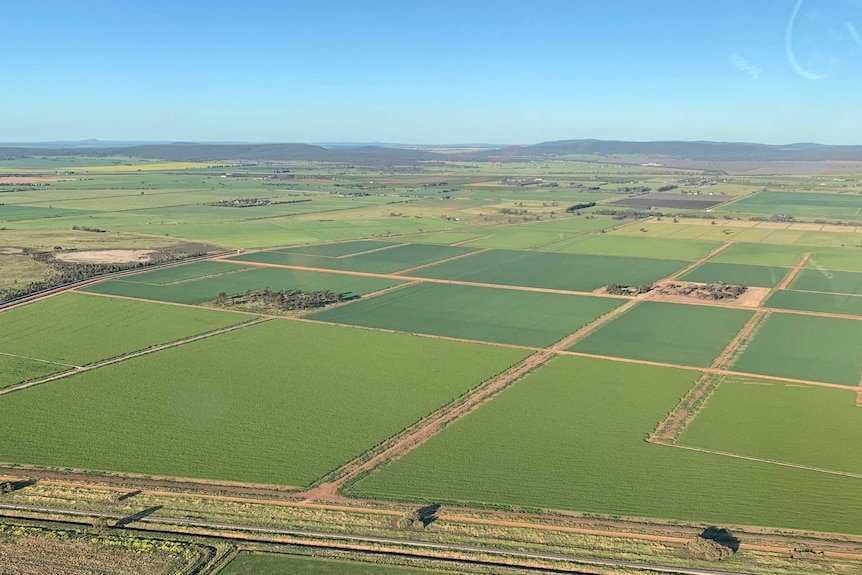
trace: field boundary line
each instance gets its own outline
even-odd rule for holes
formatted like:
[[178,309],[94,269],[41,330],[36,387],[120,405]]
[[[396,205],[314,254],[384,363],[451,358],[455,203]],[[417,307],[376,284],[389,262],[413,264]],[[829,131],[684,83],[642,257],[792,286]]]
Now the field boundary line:
[[704,372],[678,403],[656,427],[649,435],[646,442],[664,445],[673,445],[682,433],[704,406],[709,398],[721,382],[721,378]]
[[384,246],[367,250],[357,252],[334,257],[334,259],[348,259],[356,256],[368,254],[391,249],[405,246],[410,245],[407,241],[402,243],[397,243],[392,245]]
[[432,412],[397,434],[385,440],[377,446],[363,453],[324,476],[308,490],[300,495],[308,499],[339,499],[338,491],[348,483],[383,464],[396,460],[424,443],[448,425],[462,418],[475,410],[505,389],[554,357],[554,353],[548,350],[543,350],[527,357],[468,391],[461,396]]
[[661,281],[672,281],[676,280],[690,271],[691,271],[732,246],[735,242],[731,240],[718,247],[699,259],[693,262],[674,273]]
[[0,389],[0,396],[19,391],[38,385],[84,372],[89,371],[137,357],[153,353],[192,342],[237,330],[270,320],[270,318],[258,317],[258,318],[200,334],[166,343],[157,345],[97,362],[42,378]]
[[422,282],[412,282],[404,282],[350,299],[347,299],[340,302],[325,305],[319,308],[312,308],[304,310],[300,310],[296,315],[288,316],[272,316],[275,317],[284,318],[288,319],[303,318],[309,315],[355,303],[356,301],[369,299],[384,295],[384,294],[406,288],[418,284]]
[[[855,294],[839,292],[832,292],[816,290],[806,290],[795,289],[791,290],[781,290],[784,291],[789,291],[803,293],[809,293],[829,295],[838,296],[845,297],[843,296],[854,297],[862,297],[862,294]],[[857,271],[853,273],[858,273]],[[823,313],[828,313],[827,311]]]
[[[444,244],[452,247],[456,247],[468,244],[477,241],[494,237],[494,234],[489,234],[487,235],[481,236],[473,238],[467,240],[463,240],[449,244]],[[447,232],[442,232],[445,233]]]
[[465,258],[487,252],[492,250],[492,248],[486,248],[454,256],[433,262],[400,270],[393,273],[397,275],[411,272],[449,262]]
[[809,260],[814,254],[813,252],[805,252],[798,263],[789,271],[783,279],[772,291],[773,292],[777,290],[786,290],[790,284],[797,275],[806,265]]
[[733,365],[737,362],[752,340],[760,330],[773,312],[769,310],[758,309],[714,360],[710,367],[720,369],[731,369]]
[[252,267],[248,266],[243,269],[238,269],[201,276],[159,284],[150,284],[143,282],[131,282],[128,280],[117,280],[120,281],[125,281],[128,283],[137,283],[145,285],[160,286],[166,286],[179,285],[187,283],[191,283],[196,281],[215,277],[219,277],[252,271]]
[[799,464],[750,456],[734,453],[693,446],[676,443],[657,443],[665,446],[675,448],[727,457],[792,468],[827,474],[835,475],[857,479],[862,479],[862,474],[832,470]]
[[4,352],[0,352],[0,355],[5,356],[12,357],[29,360],[37,362],[49,364],[53,365],[57,365],[70,368],[80,368],[81,366],[69,364],[48,360],[30,357],[11,353]]
[[579,341],[585,338],[626,312],[636,305],[640,300],[633,298],[627,302],[611,310],[580,328],[573,333],[565,337],[549,348],[552,350],[563,350],[570,347]]

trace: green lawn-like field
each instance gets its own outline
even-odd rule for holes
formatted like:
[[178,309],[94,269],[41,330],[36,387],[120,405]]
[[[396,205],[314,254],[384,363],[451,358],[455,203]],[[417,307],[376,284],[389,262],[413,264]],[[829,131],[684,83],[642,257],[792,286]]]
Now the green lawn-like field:
[[706,255],[722,244],[717,242],[690,240],[678,240],[663,238],[637,237],[620,236],[604,234],[605,235],[586,235],[547,246],[542,250],[557,252],[602,255],[668,259],[681,260],[696,260]]
[[862,321],[847,319],[807,316],[775,313],[771,315],[762,326],[732,369],[743,372],[833,383],[850,386],[859,386],[862,370]]
[[373,240],[360,240],[335,243],[299,246],[279,249],[279,251],[317,256],[338,257],[380,248],[397,245],[398,243]]
[[210,261],[204,261],[145,272],[126,277],[123,281],[160,285],[230,272],[251,269],[249,267],[236,264]]
[[797,386],[759,381],[731,380],[721,383],[704,408],[689,425],[680,438],[679,443],[766,459],[792,463],[830,470],[862,474],[862,409],[855,406],[855,392],[811,386]]
[[13,385],[46,376],[69,369],[62,365],[49,363],[7,355],[0,353],[0,389]]
[[275,290],[284,290],[297,289],[304,291],[318,291],[327,290],[354,295],[360,295],[384,289],[401,283],[396,280],[287,269],[265,268],[256,268],[248,270],[170,285],[151,285],[122,280],[110,280],[84,288],[82,291],[186,304],[198,304],[214,300],[221,291],[233,296],[249,290],[268,288]]
[[64,294],[20,307],[0,312],[0,351],[44,360],[82,365],[168,342],[248,321],[250,316],[225,312],[167,306],[154,303],[90,296],[81,294]]
[[0,204],[0,222],[7,222],[23,220],[50,218],[84,214],[90,213],[84,210],[78,210],[36,206],[16,205]]
[[408,268],[428,264],[439,260],[470,253],[476,249],[466,247],[423,244],[408,244],[379,251],[340,258],[321,256],[314,256],[284,251],[274,251],[258,252],[233,256],[229,259],[239,261],[268,263],[273,264],[335,270],[358,271],[386,274],[395,272]]
[[781,214],[812,218],[860,219],[859,212],[862,207],[862,196],[854,194],[836,194],[805,192],[766,191],[751,195],[719,209],[725,211],[766,214]]
[[763,303],[764,307],[820,312],[837,314],[862,316],[862,296],[839,294],[805,292],[786,290],[778,290]]
[[331,326],[276,320],[132,359],[0,397],[0,461],[101,470],[303,486],[368,449],[471,388],[522,359],[527,353],[516,350]]
[[415,575],[439,573],[435,571],[396,566],[320,559],[295,556],[268,554],[244,554],[236,557],[221,571],[219,575],[291,575],[298,574],[321,575]]
[[499,250],[492,250],[441,264],[410,273],[414,276],[507,285],[512,285],[580,291],[592,291],[608,284],[630,285],[635,286],[654,282],[669,275],[683,267],[687,263],[682,261],[639,258]]
[[862,273],[846,272],[812,269],[803,269],[796,276],[788,288],[795,290],[850,294],[862,295]]
[[754,243],[744,243],[738,242],[711,258],[710,262],[758,265],[765,266],[782,266],[791,267],[797,264],[806,252],[813,250],[798,246],[764,244]]
[[859,480],[662,446],[643,441],[699,375],[671,369],[582,358],[560,357],[528,376],[462,420],[450,425],[423,445],[355,484],[354,489],[361,496],[443,502],[495,503],[638,517],[658,517],[730,525],[755,525],[862,534],[862,490]]
[[775,287],[791,270],[781,267],[769,267],[765,266],[706,262],[680,277],[680,280],[687,281],[709,283],[721,283],[760,287]]
[[[862,272],[862,250],[858,247],[846,248],[818,248],[807,263],[807,267],[822,270],[841,270]],[[854,236],[850,236],[847,241],[850,242],[859,243],[859,239],[854,241]],[[856,236],[860,236],[857,232]]]
[[316,313],[310,317],[326,321],[486,341],[541,347],[549,346],[577,329],[620,305],[624,300],[606,298],[530,292],[491,288],[426,283],[409,286],[372,298]]
[[571,350],[585,353],[654,361],[701,367],[708,367],[734,337],[753,313],[748,311],[701,306],[656,302],[642,302],[572,346]]

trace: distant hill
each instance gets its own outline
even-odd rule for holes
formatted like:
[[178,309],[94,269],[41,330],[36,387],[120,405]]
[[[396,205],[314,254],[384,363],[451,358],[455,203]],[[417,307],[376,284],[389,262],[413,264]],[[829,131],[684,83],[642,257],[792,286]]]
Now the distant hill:
[[695,141],[667,141],[645,142],[611,141],[584,139],[545,142],[526,146],[513,146],[499,150],[481,152],[474,155],[474,159],[493,159],[501,157],[508,159],[537,159],[570,155],[585,155],[606,156],[633,155],[651,157],[663,157],[671,159],[703,161],[754,161],[758,162],[787,161],[862,160],[862,146],[837,146],[806,143],[797,143],[785,145],[771,145],[751,143],[738,143]]
[[695,141],[676,141],[637,142],[594,140],[587,139],[544,142],[533,145],[500,147],[490,150],[465,151],[459,154],[442,154],[419,146],[399,147],[392,145],[354,145],[338,143],[328,146],[293,143],[254,144],[250,143],[193,143],[179,142],[167,144],[155,143],[96,146],[94,141],[77,142],[64,146],[60,142],[37,146],[13,146],[0,144],[0,158],[36,156],[73,156],[85,153],[90,156],[131,156],[172,161],[317,161],[369,166],[407,165],[419,162],[453,160],[480,161],[509,161],[545,159],[570,155],[605,157],[629,156],[715,162],[745,161],[752,162],[791,161],[862,161],[862,146],[838,146],[803,143],[780,145]]

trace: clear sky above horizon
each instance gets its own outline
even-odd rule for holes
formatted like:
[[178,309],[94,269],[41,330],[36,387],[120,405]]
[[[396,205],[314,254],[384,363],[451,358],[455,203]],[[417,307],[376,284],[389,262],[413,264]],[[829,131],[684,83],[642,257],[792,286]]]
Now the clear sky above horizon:
[[680,0],[387,1],[331,0],[327,2],[297,1],[53,1],[7,2],[2,11],[2,80],[0,84],[0,141],[113,140],[460,143],[531,143],[556,139],[701,140],[859,144],[862,138],[862,0],[726,0],[711,2]]

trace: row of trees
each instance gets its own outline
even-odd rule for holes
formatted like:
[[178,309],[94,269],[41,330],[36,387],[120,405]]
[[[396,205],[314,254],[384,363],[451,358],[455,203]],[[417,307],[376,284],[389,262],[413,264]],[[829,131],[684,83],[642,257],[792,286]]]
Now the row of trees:
[[229,295],[222,291],[215,300],[215,304],[223,307],[253,304],[259,303],[271,308],[281,311],[299,310],[316,308],[357,298],[359,296],[350,296],[346,294],[333,292],[329,290],[305,292],[298,290],[287,290],[275,291],[268,288],[254,290],[248,290],[241,294],[235,295]]

